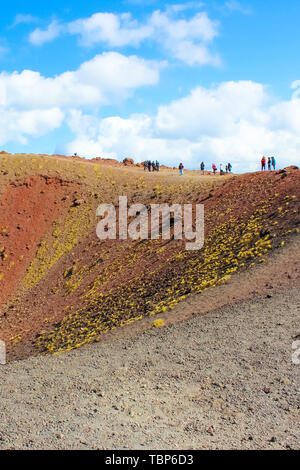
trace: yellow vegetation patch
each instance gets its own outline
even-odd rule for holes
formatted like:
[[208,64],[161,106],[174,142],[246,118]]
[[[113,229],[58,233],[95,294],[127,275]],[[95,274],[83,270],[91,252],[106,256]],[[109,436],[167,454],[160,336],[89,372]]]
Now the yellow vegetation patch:
[[[167,267],[160,265],[151,272],[142,273],[129,281],[104,293],[100,291],[108,280],[127,265],[145,257],[149,251],[159,252],[156,241],[149,240],[134,247],[121,262],[118,258],[97,277],[90,289],[85,295],[87,306],[75,311],[70,311],[53,331],[39,337],[38,344],[49,352],[69,350],[94,341],[99,334],[134,321],[142,316],[156,314],[172,309],[180,302],[189,296],[228,281],[234,272],[256,259],[260,260],[273,246],[269,235],[261,236],[263,226],[262,217],[267,209],[267,202],[256,209],[254,213],[244,220],[229,217],[227,221],[215,226],[206,237],[204,249],[197,252],[190,252],[183,249],[165,261]],[[66,286],[72,290],[77,274],[76,272],[71,278],[71,284]]]
[[157,328],[162,327],[165,325],[165,321],[162,319],[158,319],[153,322],[153,326]]

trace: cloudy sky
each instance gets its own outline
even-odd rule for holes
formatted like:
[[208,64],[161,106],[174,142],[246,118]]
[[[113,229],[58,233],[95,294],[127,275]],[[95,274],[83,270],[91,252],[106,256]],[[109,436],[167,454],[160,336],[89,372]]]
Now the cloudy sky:
[[186,168],[198,168],[202,160],[208,165],[232,162],[235,172],[258,170],[261,155],[275,155],[279,165],[300,164],[300,66],[299,55],[300,33],[300,0],[257,0],[226,0],[188,1],[175,3],[150,0],[101,1],[97,0],[53,0],[49,2],[15,0],[2,6],[0,44],[0,148],[12,152],[59,153],[70,155],[74,153],[88,157],[133,158],[137,161],[158,159],[161,163],[176,165],[182,160]]

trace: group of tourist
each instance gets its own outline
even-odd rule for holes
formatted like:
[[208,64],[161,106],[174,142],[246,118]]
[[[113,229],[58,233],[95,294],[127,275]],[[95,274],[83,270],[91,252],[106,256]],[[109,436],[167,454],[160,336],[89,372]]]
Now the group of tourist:
[[149,172],[154,171],[159,171],[160,164],[156,159],[156,162],[149,160],[144,162],[144,171],[146,171],[148,170]]
[[[273,156],[266,158],[264,155],[261,160],[261,170],[264,171],[266,170],[266,165],[268,170],[275,170],[276,164],[275,157]],[[154,161],[149,160],[144,162],[144,171],[159,171],[160,165],[158,161],[154,162]],[[225,171],[222,167],[222,164],[220,164],[220,175],[231,174],[232,170],[232,165],[233,164],[229,163],[225,165]],[[184,166],[182,162],[181,162],[178,167],[180,175],[183,175]],[[200,171],[204,176],[205,167],[205,163],[201,161],[200,167]],[[212,165],[212,169],[214,176],[217,172],[217,167],[214,162]]]
[[[229,163],[225,166],[225,172],[222,168],[222,164],[220,164],[220,175],[231,173],[232,169],[232,165],[233,164]],[[205,163],[203,162],[201,162],[200,166],[200,170],[203,175],[204,175],[205,167]],[[182,162],[181,162],[178,167],[179,169],[180,175],[183,175],[183,171],[184,167]],[[215,175],[217,171],[217,167],[216,164],[212,164],[212,170],[214,175]]]
[[[220,175],[222,175],[227,174],[232,172],[232,165],[233,164],[229,163],[225,165],[225,170],[223,170],[222,165],[221,163],[220,165]],[[212,170],[214,174],[215,175],[217,171],[217,168],[216,164],[213,163],[212,166]],[[204,174],[204,170],[205,166],[203,162],[202,162],[200,166],[200,170],[202,171],[202,174]]]
[[267,163],[268,170],[275,170],[276,168],[276,164],[275,157],[273,156],[267,158],[267,160],[265,156],[263,156],[261,160],[261,171],[265,171],[266,169],[266,165]]

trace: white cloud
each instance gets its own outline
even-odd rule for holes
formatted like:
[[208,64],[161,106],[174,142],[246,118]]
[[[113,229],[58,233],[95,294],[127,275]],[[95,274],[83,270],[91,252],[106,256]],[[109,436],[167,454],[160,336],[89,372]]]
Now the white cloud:
[[66,108],[85,107],[94,107],[119,101],[128,97],[138,87],[157,84],[159,80],[159,71],[162,64],[153,61],[149,61],[133,56],[128,57],[115,52],[99,54],[89,61],[85,62],[75,71],[66,72],[53,78],[43,77],[40,73],[29,70],[21,72],[8,73],[4,72],[0,73],[0,105],[8,107],[12,106],[29,109],[36,108],[46,108],[57,106]]
[[1,46],[0,44],[0,58],[4,57],[9,51],[9,48],[4,46]]
[[60,127],[62,124],[64,117],[64,113],[58,108],[29,110],[25,111],[21,111],[14,109],[7,109],[0,107],[0,145],[2,145],[9,141],[17,141],[23,144],[26,144],[29,137],[38,137]]
[[300,140],[300,100],[293,98],[289,101],[274,102],[263,85],[249,81],[226,82],[213,89],[196,88],[186,97],[159,108],[155,116],[141,115],[133,115],[126,120],[116,116],[100,120],[92,119],[80,112],[75,111],[70,114],[67,121],[75,136],[73,141],[60,147],[60,151],[70,154],[76,152],[87,157],[100,156],[119,158],[130,156],[139,161],[158,158],[162,162],[173,166],[183,161],[186,167],[197,168],[203,159],[209,167],[213,162],[226,164],[229,160],[233,163],[235,171],[258,170],[261,154],[275,154],[281,165],[299,164]]
[[188,96],[173,102],[169,105],[159,107],[156,119],[156,129],[161,135],[172,138],[179,133],[190,139],[195,139],[201,133],[207,136],[222,136],[232,132],[235,128],[237,121],[242,119],[259,121],[260,117],[258,111],[266,98],[263,85],[248,81],[241,81],[239,82],[225,82],[218,87],[213,89],[208,89],[201,87],[195,88]]
[[96,110],[102,105],[117,103],[131,96],[136,88],[148,85],[154,85],[158,83],[160,69],[163,64],[138,58],[134,56],[127,57],[114,51],[95,56],[92,60],[83,63],[76,71],[66,72],[53,78],[43,77],[40,73],[29,70],[21,72],[8,73],[4,72],[0,73],[0,109],[1,113],[0,126],[0,143],[3,144],[9,140],[25,141],[27,136],[37,137],[61,126],[65,112],[69,109],[91,109]]
[[163,46],[167,50],[176,58],[190,65],[196,64],[201,65],[207,64],[216,65],[220,62],[220,59],[209,51],[208,44],[218,35],[218,23],[210,20],[205,12],[198,13],[189,20],[182,19],[178,20],[171,17],[165,12],[155,11],[152,15],[149,22],[155,33],[155,37]]
[[296,90],[295,91],[293,94],[293,98],[295,99],[300,97],[300,80],[297,80],[293,82],[292,81],[291,88],[292,89]]
[[175,5],[163,12],[159,10],[153,12],[144,23],[140,23],[132,17],[130,13],[117,14],[105,12],[94,14],[87,18],[82,18],[69,23],[59,24],[54,20],[46,30],[36,29],[30,34],[29,41],[35,45],[41,45],[56,38],[61,34],[79,35],[81,44],[89,47],[101,43],[112,48],[118,48],[126,46],[138,47],[145,40],[157,43],[166,51],[174,57],[190,65],[196,64],[201,65],[205,64],[218,65],[220,61],[219,57],[209,50],[210,44],[218,34],[218,22],[211,20],[205,11],[199,12],[188,18],[178,17],[184,11],[192,7],[192,3],[185,5]]
[[91,46],[100,42],[106,43],[112,47],[120,47],[128,45],[138,46],[141,41],[153,34],[152,26],[146,25],[139,26],[137,22],[133,20],[130,14],[122,14],[118,15],[110,13],[97,13],[88,18],[80,19],[68,24],[67,28],[70,34],[78,34],[81,36],[82,44],[86,46]]
[[55,39],[60,35],[63,30],[64,29],[62,25],[60,24],[55,20],[53,20],[49,25],[46,30],[41,30],[40,28],[36,28],[33,32],[31,32],[29,36],[29,40],[33,45],[40,46]]
[[166,6],[166,11],[169,12],[175,12],[175,13],[191,9],[201,9],[205,6],[203,2],[191,1],[190,2],[167,5]]
[[30,14],[17,14],[15,17],[12,27],[16,26],[20,24],[28,24],[37,22],[38,20],[37,18]]
[[232,12],[236,11],[247,15],[252,13],[252,10],[247,6],[242,5],[239,1],[235,0],[228,0],[225,4],[225,8]]

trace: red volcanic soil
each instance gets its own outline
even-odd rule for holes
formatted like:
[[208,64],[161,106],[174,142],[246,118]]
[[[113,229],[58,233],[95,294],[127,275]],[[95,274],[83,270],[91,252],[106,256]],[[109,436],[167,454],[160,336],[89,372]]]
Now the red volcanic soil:
[[35,176],[21,182],[15,182],[8,184],[0,203],[0,274],[5,267],[5,274],[2,279],[1,283],[0,298],[0,304],[14,291],[23,277],[37,248],[42,236],[49,228],[60,211],[64,201],[61,200],[70,192],[70,184],[59,179],[39,176]]
[[[286,204],[285,197],[293,195],[297,197],[293,203],[294,207],[299,207],[300,187],[300,171],[295,165],[284,169],[273,172],[263,172],[249,173],[238,175],[224,181],[223,185],[211,191],[206,198],[199,201],[204,203],[207,215],[213,211],[225,221],[229,218],[225,211],[230,209],[235,218],[242,213],[252,212],[254,207],[258,208],[260,203],[271,197],[276,193],[278,197],[273,203],[273,207],[269,207],[270,211],[269,218],[276,218],[276,213],[279,202]],[[292,214],[278,221],[278,225],[284,225],[293,218],[296,224],[300,225],[300,215],[298,210],[297,213]]]

